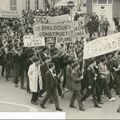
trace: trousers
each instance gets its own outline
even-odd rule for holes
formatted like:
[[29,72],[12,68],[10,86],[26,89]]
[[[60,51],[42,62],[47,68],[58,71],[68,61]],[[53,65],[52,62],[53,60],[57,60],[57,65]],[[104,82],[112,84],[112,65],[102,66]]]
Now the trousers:
[[47,93],[43,100],[42,100],[41,104],[43,107],[51,96],[52,95],[55,102],[55,105],[56,109],[59,108],[59,104],[57,92],[56,87],[52,87],[54,88],[50,88],[52,89],[46,92]]

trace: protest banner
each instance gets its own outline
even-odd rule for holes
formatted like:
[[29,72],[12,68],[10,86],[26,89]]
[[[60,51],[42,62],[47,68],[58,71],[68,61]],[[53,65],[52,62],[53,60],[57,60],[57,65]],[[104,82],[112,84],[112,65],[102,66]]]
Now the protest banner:
[[0,10],[0,17],[5,18],[18,18],[19,16],[17,11],[4,11]]
[[78,23],[80,22],[76,21],[74,23],[75,28],[74,29],[74,36],[76,37],[77,36],[81,36],[82,37],[83,36],[84,37],[86,33],[85,32],[85,28],[83,23]]
[[33,35],[25,35],[24,38],[24,47],[34,47],[41,46],[45,46],[45,42],[44,37],[42,37],[35,39]]
[[51,17],[49,16],[35,16],[35,24],[45,24],[50,23],[54,24],[55,23],[59,23],[68,22],[69,20],[69,15],[62,15],[60,16]]
[[57,37],[56,39],[56,43],[68,43],[72,42],[72,37]]
[[94,57],[95,57],[108,53],[115,51],[119,49],[120,49],[120,33],[115,33],[117,34],[110,35],[106,37],[99,38],[90,42],[86,43],[85,41],[84,46],[84,57],[82,58],[87,59]]
[[35,25],[33,28],[35,37],[38,38],[41,36],[46,37],[51,37],[66,36],[72,36],[74,31],[74,25],[71,23],[65,23],[61,24],[43,24]]

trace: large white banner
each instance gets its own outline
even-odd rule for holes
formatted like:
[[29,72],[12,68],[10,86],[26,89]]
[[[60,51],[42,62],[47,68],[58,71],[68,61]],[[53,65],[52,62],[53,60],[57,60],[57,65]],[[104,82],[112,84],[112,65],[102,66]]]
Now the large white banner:
[[90,42],[86,43],[85,41],[84,48],[84,59],[88,59],[94,57],[102,55],[116,50],[120,49],[120,33],[115,33],[117,34],[110,35],[106,37],[99,38]]
[[16,11],[4,11],[0,10],[0,17],[5,18],[18,18],[19,16],[18,12]]
[[53,23],[54,24],[55,23],[59,23],[68,22],[69,20],[69,15],[67,14],[68,15],[55,16],[56,17],[44,16],[35,16],[35,24],[40,24]]
[[41,46],[45,46],[45,42],[44,37],[42,37],[35,39],[33,35],[25,35],[24,38],[24,47],[34,47]]
[[42,24],[36,25],[33,27],[34,31],[34,34],[36,38],[38,38],[42,36],[45,37],[51,37],[66,36],[72,36],[74,32],[74,25],[71,23],[65,23],[61,24]]

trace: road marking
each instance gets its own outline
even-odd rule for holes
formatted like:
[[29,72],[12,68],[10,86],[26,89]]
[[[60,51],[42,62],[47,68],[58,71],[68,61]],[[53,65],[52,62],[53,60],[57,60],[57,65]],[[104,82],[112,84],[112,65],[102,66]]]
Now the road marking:
[[21,106],[29,109],[28,113],[29,112],[38,112],[39,110],[38,109],[28,105],[20,104],[11,102],[5,101],[1,101],[0,99],[0,103],[8,104],[12,105]]

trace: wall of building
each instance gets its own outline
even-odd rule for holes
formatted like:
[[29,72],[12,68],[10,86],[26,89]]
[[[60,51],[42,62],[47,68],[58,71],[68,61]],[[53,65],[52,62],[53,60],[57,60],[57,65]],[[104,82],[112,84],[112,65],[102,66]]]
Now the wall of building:
[[[23,9],[26,10],[26,0],[16,0],[17,6],[17,8],[16,12],[17,10],[20,15],[21,15],[21,13]],[[0,10],[7,10],[7,11],[11,10],[10,7],[10,0],[0,0]],[[39,9],[44,9],[45,6],[44,3],[45,0],[39,0]],[[30,9],[35,10],[35,0],[30,0]],[[49,2],[50,2],[50,1],[49,0]]]
[[92,14],[92,0],[87,0],[86,3],[87,14],[90,15]]
[[[112,31],[114,27],[113,20],[113,3],[111,4],[92,4],[92,12],[94,12],[100,17],[98,18],[104,17],[105,18],[106,16],[110,24],[110,28]],[[114,1],[115,0],[113,0],[113,1]]]
[[120,19],[120,0],[113,0],[113,19],[115,17],[119,17]]

